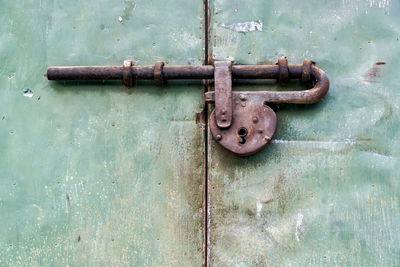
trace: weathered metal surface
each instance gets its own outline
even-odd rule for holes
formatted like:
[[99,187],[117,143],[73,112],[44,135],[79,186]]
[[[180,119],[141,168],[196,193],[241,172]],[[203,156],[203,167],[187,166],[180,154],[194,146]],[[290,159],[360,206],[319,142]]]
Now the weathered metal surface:
[[[304,84],[316,83],[312,89],[300,91],[270,92],[266,91],[248,92],[236,92],[236,101],[240,101],[233,107],[232,98],[232,61],[214,61],[214,92],[205,92],[205,102],[214,102],[215,108],[210,117],[210,126],[212,134],[221,145],[228,150],[238,155],[245,156],[253,154],[257,152],[270,142],[276,128],[276,115],[267,105],[271,103],[313,104],[319,101],[327,94],[329,87],[329,81],[326,74],[318,68],[309,60],[304,60],[302,66],[295,65],[289,66],[286,58],[278,59],[278,69],[271,66],[248,66],[244,68],[238,67],[239,73],[244,70],[240,77],[246,78],[264,76],[264,69],[269,69],[268,74],[272,74],[279,83],[287,83],[291,79],[299,79]],[[85,67],[49,67],[46,75],[51,80],[67,76],[72,79],[81,78]],[[165,83],[164,72],[164,61],[155,63],[153,70],[153,76],[156,84],[161,85]],[[132,86],[132,61],[125,61],[122,70],[123,83],[128,86]],[[186,66],[174,66],[178,80],[190,72],[194,76],[200,74],[199,69]],[[248,124],[253,116],[262,116],[257,135],[253,126]],[[89,75],[83,79],[96,78],[100,75]],[[102,67],[99,70],[103,76],[107,67]],[[246,101],[246,96],[251,96],[250,101]],[[235,109],[235,118],[233,118],[233,108]],[[149,67],[137,67],[145,70]],[[91,72],[93,67],[87,67]],[[110,67],[112,73],[115,67]],[[233,119],[235,126],[231,127]],[[73,76],[74,70],[78,75]],[[135,80],[142,77],[135,76]],[[205,65],[203,69],[209,69]]]
[[132,60],[125,60],[123,65],[122,76],[122,80],[123,84],[129,87],[131,87],[133,84],[133,77],[131,71],[132,64]]
[[233,99],[233,118],[232,125],[226,129],[221,129],[217,124],[215,114],[215,110],[211,113],[209,123],[211,132],[215,140],[221,145],[229,151],[241,156],[245,156],[253,154],[259,151],[267,145],[271,140],[275,132],[277,122],[275,113],[271,108],[266,105],[262,94],[255,94],[251,95],[243,93],[244,94],[237,94]]
[[[153,80],[158,77],[164,80],[173,79],[213,79],[215,74],[214,71],[215,67],[211,65],[199,66],[176,66],[166,65],[162,62],[157,62],[155,66],[125,66],[125,60],[123,66],[76,66],[48,67],[46,77],[50,80],[117,80],[123,80],[125,70],[130,68],[131,74],[135,79],[142,80]],[[310,80],[312,74],[316,77],[323,77],[328,80],[325,73],[321,70],[312,65],[312,61],[304,60],[303,65],[287,65],[287,59],[279,59],[278,61],[285,66],[280,68],[278,65],[233,65],[231,70],[233,79],[275,79],[283,82],[287,79],[300,79],[300,81],[306,79]],[[286,77],[284,81],[282,77]],[[163,64],[161,73],[161,66]]]
[[231,126],[232,122],[233,111],[232,94],[232,72],[231,74],[232,66],[232,62],[228,61],[218,61],[214,63],[215,70],[214,73],[215,106],[215,108],[211,117],[214,117],[216,126],[220,128],[227,128]]
[[[70,66],[68,67],[49,67],[46,75],[49,80],[122,80],[123,66]],[[162,68],[162,78],[166,80],[169,79],[212,79],[214,75],[214,67],[210,65],[208,66],[174,66],[168,65]],[[153,66],[131,66],[131,72],[132,76],[139,80],[155,80],[158,74],[161,78],[159,71]],[[161,63],[163,62],[158,62],[157,65],[159,69]]]
[[279,59],[277,64],[279,68],[279,71],[278,82],[283,83],[287,83],[289,80],[289,74],[288,63],[287,59],[283,58]]
[[170,83],[167,89],[145,84],[129,90],[119,83],[106,83],[50,82],[43,77],[47,66],[58,64],[66,65],[79,64],[100,65],[105,63],[119,65],[127,58],[133,59],[134,65],[148,65],[160,60],[175,64],[201,65],[203,61],[202,1],[109,0],[89,1],[34,0],[30,1],[2,0],[0,11],[0,262],[0,266],[202,266],[202,171],[203,143],[202,128],[196,124],[194,114],[203,108],[201,86],[186,83]]
[[156,62],[154,66],[154,80],[156,85],[162,85],[166,82],[165,81],[163,77],[163,74],[164,62],[160,61],[158,62]]
[[[327,76],[324,71],[312,65],[311,70],[312,76],[315,77],[315,84],[313,88],[306,90],[284,91],[240,91],[232,92],[233,97],[236,97],[241,94],[252,95],[259,95],[263,98],[265,102],[270,103],[280,103],[303,104],[311,104],[319,102],[327,93],[329,89],[329,81]],[[303,69],[307,69],[307,62],[304,66],[298,65],[294,65],[292,68],[300,72],[300,79],[310,79],[303,77],[308,75],[306,74],[303,75]],[[205,102],[215,102],[215,92],[205,92]],[[299,78],[296,72],[289,72],[289,76],[291,79],[295,79]],[[276,75],[280,75],[277,69]],[[251,72],[248,72],[250,77]],[[269,88],[264,88],[267,90]]]
[[[400,236],[400,173],[398,169],[400,153],[400,97],[399,92],[400,40],[400,3],[396,1],[347,0],[343,1],[300,1],[276,0],[268,1],[216,0],[212,3],[210,56],[215,60],[234,60],[235,64],[271,64],[279,57],[287,56],[290,62],[299,62],[305,58],[311,59],[330,76],[331,90],[321,102],[310,106],[288,105],[274,105],[278,120],[277,131],[270,145],[255,155],[244,158],[235,156],[221,148],[210,136],[209,141],[209,260],[210,266],[398,266],[400,262],[399,252]],[[234,91],[301,89],[294,84],[285,85],[235,84]],[[228,29],[222,25],[232,25]]]

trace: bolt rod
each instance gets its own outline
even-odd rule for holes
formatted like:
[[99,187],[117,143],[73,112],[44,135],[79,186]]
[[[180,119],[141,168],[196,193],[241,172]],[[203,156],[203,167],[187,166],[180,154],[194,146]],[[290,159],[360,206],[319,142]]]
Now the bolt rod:
[[[68,67],[49,67],[47,71],[47,75],[48,80],[122,80],[124,67],[122,66],[72,66]],[[164,80],[183,79],[214,79],[214,66],[210,65],[206,65],[204,66],[164,66],[162,72],[163,78]],[[232,65],[232,79],[279,79],[279,65]],[[135,80],[154,80],[154,66],[131,66],[131,73]],[[300,79],[302,75],[302,64],[297,65],[288,65],[288,75],[290,79]]]

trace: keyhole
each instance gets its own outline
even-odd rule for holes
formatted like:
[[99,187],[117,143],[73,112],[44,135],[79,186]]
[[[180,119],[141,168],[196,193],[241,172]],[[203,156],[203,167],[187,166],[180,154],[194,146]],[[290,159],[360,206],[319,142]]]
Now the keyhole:
[[240,127],[238,130],[238,134],[241,139],[239,142],[239,144],[245,144],[246,141],[245,138],[246,137],[248,132],[246,128],[244,127]]

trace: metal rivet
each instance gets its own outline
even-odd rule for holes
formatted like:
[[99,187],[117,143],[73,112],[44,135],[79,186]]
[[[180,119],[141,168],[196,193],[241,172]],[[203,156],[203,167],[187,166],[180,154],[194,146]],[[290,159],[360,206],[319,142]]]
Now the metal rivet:
[[216,138],[218,141],[222,139],[222,136],[218,134],[216,137]]
[[258,122],[258,118],[255,116],[253,118],[252,117],[253,123],[257,123]]
[[246,96],[242,94],[239,95],[240,100],[242,100],[242,101],[246,100]]

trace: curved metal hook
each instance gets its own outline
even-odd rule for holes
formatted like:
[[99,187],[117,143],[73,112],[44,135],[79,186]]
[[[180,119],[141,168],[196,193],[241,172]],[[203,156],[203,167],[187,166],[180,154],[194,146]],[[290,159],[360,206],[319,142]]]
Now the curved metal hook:
[[[325,72],[317,67],[313,64],[310,64],[310,61],[304,61],[303,65],[293,65],[289,66],[289,73],[296,73],[301,71],[300,77],[303,82],[307,82],[307,75],[306,66],[309,66],[311,79],[315,84],[313,88],[307,90],[297,91],[244,91],[238,92],[236,91],[232,92],[232,96],[234,97],[240,94],[247,95],[257,95],[263,98],[265,102],[272,103],[282,103],[305,104],[312,104],[317,102],[321,100],[327,93],[329,89],[329,80]],[[215,96],[214,92],[205,92],[205,102],[215,102]]]

